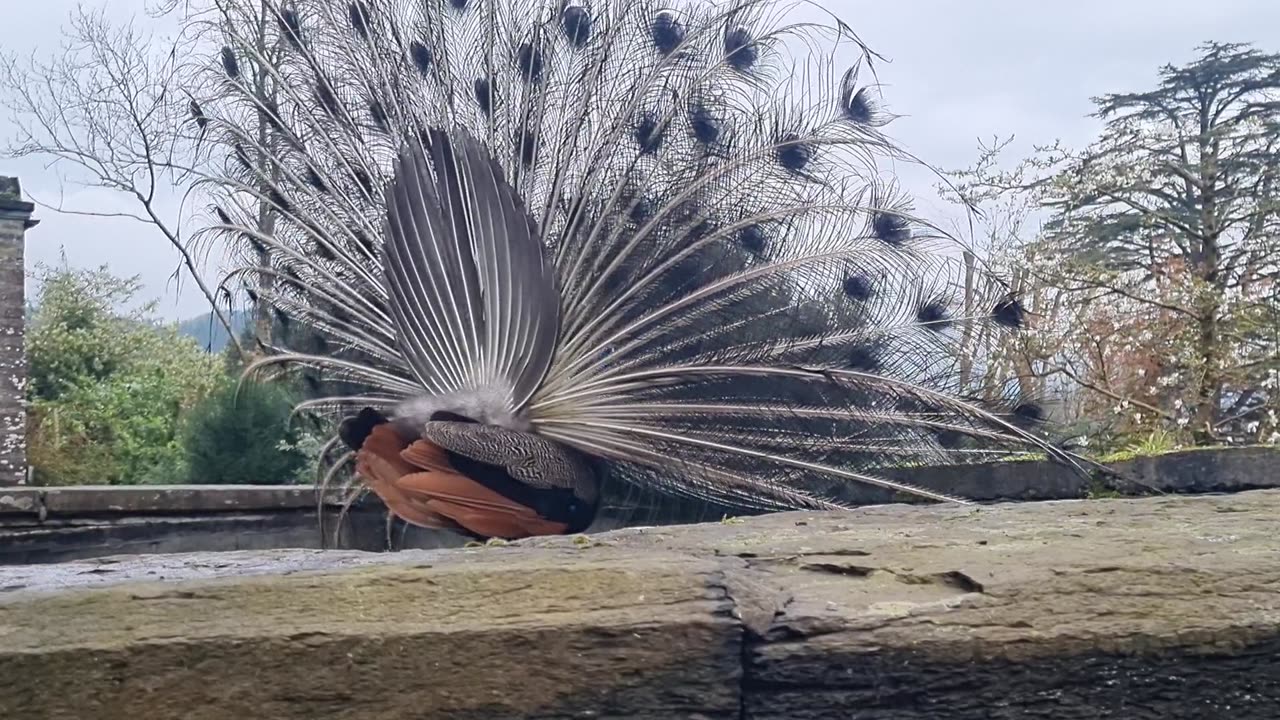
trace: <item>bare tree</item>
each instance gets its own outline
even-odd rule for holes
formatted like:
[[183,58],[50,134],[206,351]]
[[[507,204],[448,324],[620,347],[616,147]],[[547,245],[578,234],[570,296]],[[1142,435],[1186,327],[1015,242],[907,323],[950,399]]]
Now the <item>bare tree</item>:
[[[942,197],[963,207],[970,222],[967,231],[970,249],[963,254],[965,314],[976,314],[992,294],[1004,292],[1018,299],[1024,311],[1028,311],[1025,331],[1009,337],[988,327],[966,328],[961,340],[960,364],[961,384],[972,395],[987,397],[1001,393],[997,385],[1011,379],[1018,384],[1018,393],[1025,398],[1046,399],[1045,382],[1032,368],[1038,334],[1046,325],[1044,285],[1036,282],[1030,271],[1029,260],[1025,251],[1028,237],[1034,234],[1034,216],[1039,202],[1029,193],[1010,192],[994,187],[994,165],[1013,139],[995,138],[990,145],[980,145],[980,160],[971,170],[947,172],[948,181],[938,184],[937,189]],[[992,287],[992,278],[1001,278],[1001,288]],[[955,234],[964,235],[967,229],[956,227]],[[979,373],[977,365],[985,365],[985,370]]]
[[199,128],[180,87],[179,61],[193,41],[160,42],[151,34],[139,30],[132,21],[119,26],[107,20],[103,11],[80,8],[72,15],[64,33],[64,52],[48,61],[0,54],[0,102],[10,111],[16,131],[6,150],[14,157],[48,157],[54,166],[74,166],[71,182],[110,190],[130,198],[138,210],[103,213],[56,204],[47,205],[56,211],[76,214],[128,218],[155,228],[180,255],[182,264],[209,304],[239,353],[242,349],[229,317],[202,276],[182,229],[182,215],[166,216],[158,203],[168,190],[183,190],[191,157],[196,150]]

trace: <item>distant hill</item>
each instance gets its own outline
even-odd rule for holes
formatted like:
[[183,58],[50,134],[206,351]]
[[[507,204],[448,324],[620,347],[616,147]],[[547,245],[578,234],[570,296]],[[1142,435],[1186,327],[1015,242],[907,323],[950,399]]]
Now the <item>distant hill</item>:
[[[179,332],[195,339],[199,345],[214,353],[219,353],[229,344],[229,338],[226,331],[211,312],[178,323]],[[242,333],[251,325],[252,319],[250,311],[230,311],[230,321],[238,334]]]

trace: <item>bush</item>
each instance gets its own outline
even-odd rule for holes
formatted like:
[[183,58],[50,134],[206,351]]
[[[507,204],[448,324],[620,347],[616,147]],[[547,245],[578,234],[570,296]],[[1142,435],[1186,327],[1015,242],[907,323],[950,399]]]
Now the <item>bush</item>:
[[307,436],[300,428],[290,422],[295,396],[287,386],[246,381],[242,386],[233,379],[229,379],[193,408],[183,424],[182,439],[186,462],[190,469],[189,481],[195,483],[220,484],[285,484],[297,482],[308,468],[310,458],[302,448],[307,444]]
[[36,484],[51,485],[182,482],[188,474],[178,432],[181,416],[212,389],[223,374],[218,360],[202,351],[194,341],[154,322],[149,304],[130,314],[120,314],[115,308],[130,303],[139,289],[136,279],[120,279],[103,270],[73,270],[65,267],[42,272],[39,302],[33,314],[27,342],[30,366],[29,458]]

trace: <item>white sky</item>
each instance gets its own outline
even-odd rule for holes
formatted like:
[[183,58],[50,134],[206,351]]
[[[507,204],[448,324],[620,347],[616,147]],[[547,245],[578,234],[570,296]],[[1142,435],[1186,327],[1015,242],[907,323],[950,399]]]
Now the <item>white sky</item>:
[[[1089,119],[1090,97],[1110,92],[1143,90],[1153,85],[1160,64],[1188,62],[1201,41],[1253,42],[1266,51],[1280,51],[1280,0],[879,0],[834,0],[825,6],[848,23],[872,48],[892,61],[878,70],[889,109],[904,116],[888,128],[891,137],[933,166],[951,169],[966,166],[975,158],[978,139],[1016,134],[1021,149],[1059,139],[1074,147],[1088,143],[1098,124]],[[118,274],[141,274],[150,297],[161,299],[161,314],[174,320],[205,312],[203,300],[191,289],[179,293],[169,279],[178,264],[176,255],[152,228],[125,220],[79,217],[38,210],[42,224],[28,235],[27,264],[57,262],[63,250],[75,265],[94,266],[106,263]],[[61,24],[78,3],[94,4],[94,0],[0,0],[0,48],[21,54],[54,52],[59,48]],[[38,201],[57,202],[62,192],[57,174],[38,161],[0,159],[0,174],[20,176],[25,190]],[[935,197],[929,174],[908,170],[901,181],[904,189],[917,195],[920,212],[938,221],[947,210]],[[133,209],[126,199],[103,191],[67,188],[64,204],[94,210]],[[105,0],[111,14],[122,19],[143,12],[143,0]],[[8,118],[0,113],[0,139],[12,134]]]

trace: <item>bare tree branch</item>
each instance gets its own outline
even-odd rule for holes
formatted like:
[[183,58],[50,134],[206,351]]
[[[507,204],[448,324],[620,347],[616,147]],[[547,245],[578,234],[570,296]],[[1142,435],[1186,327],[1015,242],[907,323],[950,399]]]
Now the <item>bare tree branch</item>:
[[12,55],[0,55],[0,103],[9,111],[16,130],[6,149],[10,157],[48,157],[50,168],[67,170],[63,182],[106,189],[127,196],[142,209],[139,213],[103,213],[65,207],[62,203],[45,205],[60,212],[100,217],[126,217],[153,226],[180,255],[181,264],[210,305],[238,353],[244,353],[231,321],[205,281],[182,233],[182,210],[170,216],[159,207],[164,193],[183,187],[193,147],[182,127],[190,121],[179,85],[178,58],[189,49],[182,41],[164,42],[128,23],[116,26],[107,20],[103,11],[80,8],[72,15],[65,32],[63,53],[45,62],[33,57],[23,62]]

